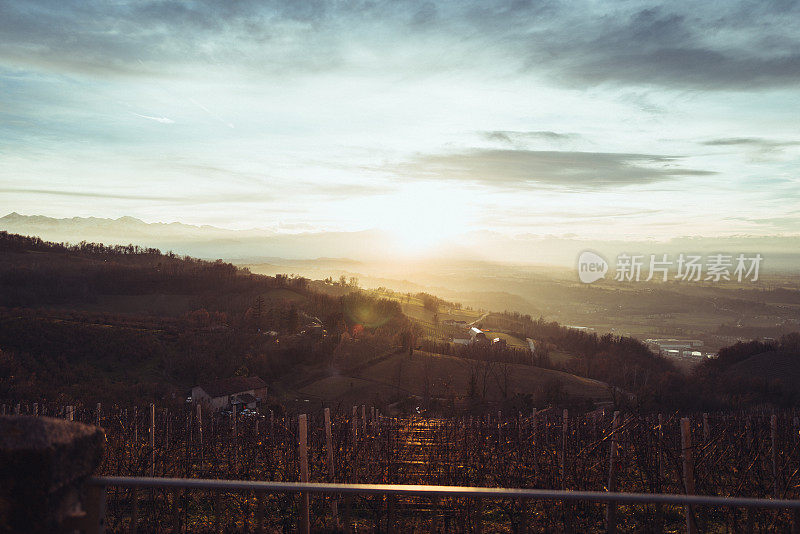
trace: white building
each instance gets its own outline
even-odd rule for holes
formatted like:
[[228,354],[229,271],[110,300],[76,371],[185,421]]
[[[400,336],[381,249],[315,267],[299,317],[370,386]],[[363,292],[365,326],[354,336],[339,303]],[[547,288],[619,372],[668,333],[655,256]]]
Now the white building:
[[695,352],[696,349],[703,346],[703,340],[684,340],[660,338],[658,339],[647,339],[645,342],[649,349],[657,353],[665,356],[672,355],[677,351],[677,353],[691,352]]
[[483,331],[476,327],[471,327],[469,331],[470,338],[470,342],[475,343],[483,341],[489,341],[486,335]]
[[244,377],[237,376],[200,385],[192,387],[192,402],[201,403],[215,411],[230,408],[246,408],[255,409],[258,403],[267,399],[267,384],[259,377]]

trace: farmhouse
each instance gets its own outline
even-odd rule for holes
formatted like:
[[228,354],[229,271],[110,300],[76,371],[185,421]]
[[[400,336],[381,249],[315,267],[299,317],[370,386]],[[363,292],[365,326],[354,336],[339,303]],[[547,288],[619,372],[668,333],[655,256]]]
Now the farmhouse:
[[[477,343],[484,343],[489,341],[486,335],[483,331],[476,327],[471,327],[466,333],[458,336],[453,336],[452,341],[454,344],[463,345],[469,345]],[[470,337],[465,337],[466,334]]]
[[476,327],[471,327],[469,331],[470,337],[472,343],[485,342],[489,340],[486,335],[483,331]]
[[259,377],[246,377],[237,376],[196,386],[192,390],[191,398],[194,403],[203,403],[213,410],[220,410],[228,408],[234,408],[239,409],[248,408],[252,409],[256,408],[258,403],[266,399],[267,393],[267,384]]

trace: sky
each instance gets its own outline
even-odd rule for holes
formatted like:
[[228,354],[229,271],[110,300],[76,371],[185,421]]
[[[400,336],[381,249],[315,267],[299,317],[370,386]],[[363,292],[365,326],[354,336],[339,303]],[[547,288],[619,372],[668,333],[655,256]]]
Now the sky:
[[234,229],[261,228],[282,232],[385,230],[411,250],[435,246],[469,232],[510,236],[576,236],[588,239],[666,239],[683,236],[800,235],[800,6],[799,2],[482,1],[186,1],[0,0],[0,211],[61,217],[136,217],[148,222],[180,222]]

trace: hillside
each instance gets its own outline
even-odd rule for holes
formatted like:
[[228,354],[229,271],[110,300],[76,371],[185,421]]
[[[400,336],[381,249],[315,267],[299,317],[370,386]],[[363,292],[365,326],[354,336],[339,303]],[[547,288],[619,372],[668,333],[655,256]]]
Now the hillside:
[[427,398],[461,407],[471,401],[501,402],[516,398],[521,403],[541,406],[554,400],[591,401],[610,401],[609,387],[601,382],[558,371],[525,365],[477,361],[423,351],[414,351],[412,355],[402,351],[368,366],[355,373],[337,373],[303,387],[299,392],[306,397],[333,403],[353,403],[365,398],[381,404],[412,396],[420,402]]
[[[430,407],[443,403],[583,403],[607,399],[607,383],[636,394],[642,388],[672,387],[673,368],[634,339],[584,333],[523,315],[477,310],[424,293],[398,293],[385,289],[362,291],[353,279],[310,281],[299,276],[259,276],[222,261],[205,261],[132,245],[60,244],[0,232],[0,364],[6,376],[0,383],[0,397],[40,396],[42,390],[71,399],[117,401],[158,397],[181,398],[196,382],[240,374],[257,374],[272,384],[276,402],[294,402],[299,393],[331,401],[357,396],[389,402],[421,398],[431,401]],[[451,338],[464,336],[469,326],[484,324],[505,343],[454,345]],[[528,351],[527,338],[536,340],[537,354]],[[403,355],[416,348],[411,359]]]
[[800,355],[782,351],[771,351],[752,356],[731,366],[726,373],[728,379],[760,380],[767,384],[780,384],[780,387],[800,393]]
[[[257,374],[272,381],[301,366],[313,367],[327,364],[342,333],[355,328],[365,313],[371,314],[375,324],[366,328],[376,335],[391,338],[412,327],[396,304],[357,294],[334,297],[310,290],[306,279],[285,276],[265,277],[220,261],[209,262],[130,245],[109,247],[90,243],[64,245],[0,232],[0,398],[40,398],[46,390],[48,397],[85,401],[124,402],[157,398],[182,399],[189,388],[198,382],[240,374]],[[313,337],[304,332],[308,323],[318,321],[327,334]],[[262,334],[273,330],[277,337]]]
[[741,405],[761,403],[772,403],[785,406],[794,406],[800,399],[800,333],[795,332],[782,336],[776,340],[754,340],[736,343],[719,351],[717,358],[708,360],[695,369],[693,379],[706,397],[715,401],[735,405]]

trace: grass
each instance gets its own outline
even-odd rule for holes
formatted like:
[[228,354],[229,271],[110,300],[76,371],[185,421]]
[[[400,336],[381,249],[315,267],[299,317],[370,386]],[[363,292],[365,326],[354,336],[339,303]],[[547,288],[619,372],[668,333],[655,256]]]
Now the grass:
[[497,331],[489,330],[483,330],[488,339],[492,340],[495,338],[499,338],[505,341],[509,347],[514,347],[527,350],[529,347],[528,343],[524,340],[512,335]]
[[566,364],[573,360],[575,357],[570,354],[560,350],[550,350],[548,355],[550,360],[553,364],[560,365]]
[[373,291],[372,293],[378,297],[397,301],[400,303],[404,313],[412,319],[431,326],[437,326],[433,315],[438,315],[439,322],[447,320],[463,321],[470,323],[480,318],[483,314],[479,311],[473,310],[459,309],[448,307],[441,307],[438,312],[434,312],[425,308],[422,300],[413,295],[409,298],[406,294],[400,293],[393,293]]
[[571,396],[600,401],[610,399],[607,385],[601,382],[553,370],[518,364],[490,364],[487,369],[481,362],[416,350],[410,357],[407,353],[399,353],[361,369],[357,376],[331,376],[317,381],[301,389],[300,393],[331,402],[338,402],[367,397],[387,399],[393,395],[401,397],[411,395],[444,398],[457,398],[466,396],[472,374],[476,374],[478,391],[486,390],[486,399],[496,401],[519,394],[533,394],[554,382],[560,382],[564,392]]
[[[203,299],[196,295],[189,295],[153,293],[134,295],[99,295],[93,302],[81,303],[71,303],[67,306],[71,309],[96,313],[121,313],[125,314],[163,316],[177,317],[189,312],[203,307]],[[293,290],[285,288],[274,288],[259,293],[267,303],[282,300],[297,302],[305,301],[306,297]],[[255,300],[255,296],[247,296],[248,303],[253,304]],[[234,294],[231,298],[240,298]]]

